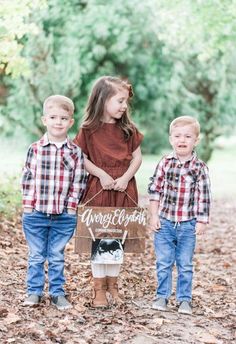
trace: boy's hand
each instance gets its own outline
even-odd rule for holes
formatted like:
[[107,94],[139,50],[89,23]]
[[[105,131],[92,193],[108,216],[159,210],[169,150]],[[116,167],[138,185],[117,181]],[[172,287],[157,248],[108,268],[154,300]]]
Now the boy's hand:
[[197,222],[196,227],[196,233],[197,235],[201,235],[205,234],[206,229],[206,225],[205,223]]
[[149,223],[148,227],[153,231],[154,231],[158,232],[156,231],[160,230],[161,226],[159,216],[157,215],[154,216],[154,215],[150,217]]
[[23,210],[24,213],[32,213],[33,209],[34,208],[24,207]]
[[67,208],[67,213],[71,215],[76,215],[76,210],[71,208]]

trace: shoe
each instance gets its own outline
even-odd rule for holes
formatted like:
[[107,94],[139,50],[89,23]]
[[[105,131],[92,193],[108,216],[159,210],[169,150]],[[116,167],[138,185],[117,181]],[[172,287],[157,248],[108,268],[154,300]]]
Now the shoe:
[[68,301],[64,295],[61,295],[57,296],[53,296],[51,297],[51,301],[52,305],[53,305],[59,310],[64,310],[73,308],[70,302]]
[[167,311],[168,310],[167,305],[167,300],[164,298],[156,298],[153,303],[152,305],[152,309],[163,311]]
[[41,300],[41,296],[35,294],[31,294],[27,296],[23,304],[23,306],[32,306],[37,305],[39,304]]
[[186,301],[182,301],[180,304],[178,311],[178,313],[185,314],[187,314],[191,315],[192,313],[192,307],[190,302]]
[[107,290],[110,294],[112,296],[112,300],[114,305],[120,305],[124,304],[124,302],[121,298],[119,294],[118,289],[117,277],[113,277],[107,276]]
[[93,277],[93,280],[94,286],[92,299],[91,306],[97,308],[103,308],[108,306],[108,301],[106,297],[107,285],[107,281],[106,277],[102,278],[97,278]]

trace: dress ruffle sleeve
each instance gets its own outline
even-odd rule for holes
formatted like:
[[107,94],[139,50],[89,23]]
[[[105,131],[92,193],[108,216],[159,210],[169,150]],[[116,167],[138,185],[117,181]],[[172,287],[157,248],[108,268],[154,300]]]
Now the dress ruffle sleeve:
[[131,139],[132,141],[132,152],[134,152],[140,145],[142,141],[144,136],[143,135],[143,134],[139,132],[137,128],[135,126],[135,129]]
[[89,156],[88,148],[86,147],[90,146],[88,144],[88,135],[86,135],[86,130],[82,128],[81,127],[78,133],[74,139],[73,142],[78,146],[81,148],[82,152],[88,156]]

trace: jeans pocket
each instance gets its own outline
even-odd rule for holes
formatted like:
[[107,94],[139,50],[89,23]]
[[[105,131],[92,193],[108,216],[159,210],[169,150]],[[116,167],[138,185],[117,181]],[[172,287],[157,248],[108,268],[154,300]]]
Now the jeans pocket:
[[34,208],[32,211],[33,212],[23,212],[23,216],[26,217],[28,217],[34,215],[36,211],[35,210]]

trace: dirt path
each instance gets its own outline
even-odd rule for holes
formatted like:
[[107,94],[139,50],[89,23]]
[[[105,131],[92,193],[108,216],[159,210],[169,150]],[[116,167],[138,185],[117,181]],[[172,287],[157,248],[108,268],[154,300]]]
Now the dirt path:
[[119,308],[112,307],[106,310],[94,310],[89,307],[89,298],[91,291],[89,262],[84,258],[78,260],[78,256],[73,254],[73,242],[67,247],[66,260],[67,291],[74,306],[72,310],[61,312],[52,307],[46,293],[41,306],[29,309],[21,306],[25,296],[25,288],[24,284],[27,260],[27,252],[24,238],[21,232],[20,216],[13,221],[8,221],[2,218],[0,232],[0,344],[10,343],[45,344],[53,343],[70,344],[76,343],[83,344],[91,343],[140,344],[212,343],[221,344],[236,342],[236,335],[235,279],[236,273],[236,223],[234,216],[236,209],[236,204],[229,201],[214,203],[212,214],[212,223],[207,235],[202,239],[198,241],[195,258],[195,273],[193,295],[194,316],[178,315],[175,300],[173,295],[170,302],[170,310],[167,314],[150,309],[156,286],[155,277],[155,261],[151,238],[147,242],[147,251],[141,256],[127,256],[121,275],[120,282],[126,303]]

